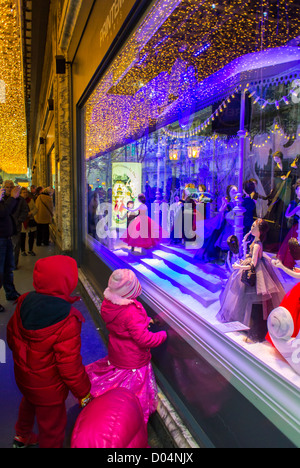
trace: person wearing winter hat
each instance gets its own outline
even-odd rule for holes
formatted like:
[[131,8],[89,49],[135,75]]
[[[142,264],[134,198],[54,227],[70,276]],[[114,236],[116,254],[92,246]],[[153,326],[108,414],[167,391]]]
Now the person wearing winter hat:
[[[64,440],[67,419],[65,402],[70,390],[78,400],[81,406],[85,406],[90,400],[90,390],[91,386],[80,355],[81,341],[81,326],[84,319],[81,314],[73,305],[79,298],[71,295],[77,285],[78,279],[78,268],[75,260],[71,257],[59,255],[41,259],[36,262],[33,274],[33,284],[35,291],[24,294],[19,298],[15,312],[8,324],[7,331],[7,342],[13,354],[15,376],[16,382],[23,396],[20,406],[18,419],[16,425],[16,434],[13,444],[13,448],[22,448],[34,445],[38,442],[40,448],[62,448]],[[35,417],[37,421],[39,432],[39,437],[32,433]]]
[[114,272],[109,278],[108,287],[104,292],[104,296],[111,301],[116,304],[124,302],[127,302],[122,299],[130,299],[138,297],[141,293],[141,286],[136,276],[132,270],[126,269],[119,269]]
[[109,332],[107,356],[87,366],[86,369],[92,385],[91,391],[92,397],[98,397],[112,388],[124,387],[130,390],[138,397],[143,410],[145,423],[147,423],[150,415],[157,409],[157,387],[153,370],[151,364],[151,355],[150,348],[157,347],[166,340],[167,336],[165,330],[154,333],[149,330],[149,325],[154,321],[148,317],[144,308],[137,298],[141,293],[141,286],[134,272],[128,269],[118,269],[112,273],[109,279],[108,286],[104,292],[104,298],[101,308],[101,315]]

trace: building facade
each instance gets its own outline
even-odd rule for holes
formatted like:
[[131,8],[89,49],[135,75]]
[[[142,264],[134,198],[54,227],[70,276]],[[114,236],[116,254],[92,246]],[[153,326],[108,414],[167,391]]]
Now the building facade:
[[[277,253],[296,221],[285,216],[287,208],[298,198],[295,191],[300,153],[300,121],[299,108],[300,56],[298,44],[300,34],[299,7],[292,1],[264,5],[254,0],[246,3],[181,0],[159,0],[153,1],[55,0],[50,6],[42,84],[32,158],[33,184],[55,187],[55,217],[51,233],[62,252],[70,253],[78,260],[83,285],[101,300],[110,272],[117,268],[133,268],[143,287],[142,300],[150,315],[157,317],[168,332],[168,344],[152,354],[159,385],[200,447],[299,447],[299,398],[300,376],[266,340],[248,341],[246,332],[250,327],[241,320],[218,322],[219,298],[231,273],[227,242],[228,235],[235,235],[240,243],[256,218],[265,218],[271,227],[264,247],[271,260]],[[140,250],[145,244],[137,244],[133,252],[126,236],[127,203],[131,202],[139,209],[138,195],[145,193],[151,227],[159,225],[165,230],[146,253]],[[254,180],[256,203],[250,224],[246,222],[243,188],[250,179]],[[174,236],[174,227],[186,196],[193,211],[184,214],[178,225],[192,228]],[[294,286],[296,279],[276,273],[286,292]],[[211,258],[207,241],[215,235],[213,252],[218,246],[218,258]],[[237,188],[231,199],[229,186]]]

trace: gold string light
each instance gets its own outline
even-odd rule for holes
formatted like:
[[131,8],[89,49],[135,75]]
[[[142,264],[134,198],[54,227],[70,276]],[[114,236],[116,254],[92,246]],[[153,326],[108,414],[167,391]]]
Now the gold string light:
[[[169,122],[178,122],[178,108],[175,104],[183,96],[187,97],[182,105],[193,114],[192,105],[196,98],[199,102],[202,96],[195,96],[191,91],[197,89],[197,84],[221,69],[237,58],[250,53],[286,45],[290,40],[300,35],[300,4],[295,0],[279,0],[272,2],[265,0],[193,0],[183,0],[163,23],[153,28],[154,34],[150,36],[149,27],[144,29],[148,39],[143,43],[143,25],[133,35],[89,99],[86,106],[86,159],[93,158],[143,137],[148,128],[151,132],[164,114]],[[193,135],[209,131],[209,124],[214,118],[213,114],[200,128],[175,133],[165,127],[165,133],[181,139]],[[220,115],[224,110],[224,105],[217,111]],[[156,6],[160,8],[163,2],[158,2]]]
[[14,2],[6,0],[0,0],[0,105],[0,171],[10,174],[27,174],[27,159],[26,148],[27,144],[26,127],[26,120],[24,94],[23,73],[21,50],[20,30],[18,26],[17,10]]

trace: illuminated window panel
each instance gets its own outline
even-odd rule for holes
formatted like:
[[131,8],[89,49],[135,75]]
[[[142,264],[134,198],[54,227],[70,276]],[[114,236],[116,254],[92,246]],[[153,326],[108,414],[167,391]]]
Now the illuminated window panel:
[[228,0],[218,2],[210,0],[200,2],[196,0],[185,0],[181,2],[174,0],[163,2],[157,2],[156,6],[128,42],[90,98],[86,107],[86,159],[93,158],[112,150],[140,137],[147,131],[177,121],[178,106],[183,106],[183,113],[203,98],[197,94],[197,85],[220,70],[244,55],[284,46],[300,35],[300,8],[298,2],[290,0],[279,0],[275,2]]

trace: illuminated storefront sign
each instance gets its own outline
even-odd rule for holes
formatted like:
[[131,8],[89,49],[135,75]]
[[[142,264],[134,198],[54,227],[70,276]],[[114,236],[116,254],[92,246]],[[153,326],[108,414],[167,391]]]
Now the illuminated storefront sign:
[[116,29],[116,23],[119,18],[119,14],[122,18],[122,12],[121,10],[123,6],[124,2],[124,0],[115,0],[110,10],[100,31],[100,47],[107,38],[111,32],[112,31]]

